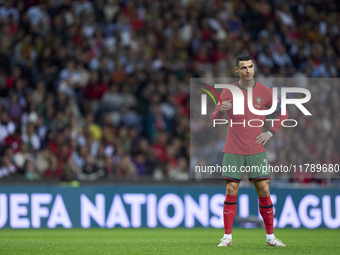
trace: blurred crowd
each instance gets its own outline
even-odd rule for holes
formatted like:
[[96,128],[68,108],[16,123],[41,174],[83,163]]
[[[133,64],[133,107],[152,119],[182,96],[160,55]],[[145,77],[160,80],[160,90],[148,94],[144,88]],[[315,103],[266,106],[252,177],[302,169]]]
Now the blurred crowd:
[[[336,1],[326,0],[269,1],[263,0],[256,1],[144,0],[96,0],[92,1],[54,0],[0,0],[0,104],[1,178],[13,178],[24,175],[28,180],[53,179],[64,181],[77,181],[103,179],[118,179],[189,180],[190,156],[190,78],[211,77],[235,77],[233,59],[240,53],[250,53],[255,59],[257,77],[268,78],[286,77],[319,78],[336,78],[340,76],[340,8]],[[271,145],[276,160],[301,161],[299,152],[321,162],[339,162],[339,116],[332,115],[339,109],[338,96],[339,86],[336,82],[328,86],[316,85],[309,105],[315,112],[309,122],[300,117],[302,123],[293,131],[282,131],[282,136],[276,136]],[[314,182],[314,177],[289,177],[287,181]]]

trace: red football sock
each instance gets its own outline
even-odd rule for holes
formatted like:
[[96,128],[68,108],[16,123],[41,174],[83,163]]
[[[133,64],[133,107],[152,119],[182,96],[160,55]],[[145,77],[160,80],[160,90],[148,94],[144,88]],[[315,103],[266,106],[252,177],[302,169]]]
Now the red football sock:
[[266,231],[266,234],[273,234],[273,205],[270,196],[266,197],[259,197],[259,210],[264,222],[265,227]]
[[232,227],[237,208],[237,196],[233,196],[229,195],[226,194],[226,196],[223,209],[224,224],[225,234],[231,234],[232,230]]

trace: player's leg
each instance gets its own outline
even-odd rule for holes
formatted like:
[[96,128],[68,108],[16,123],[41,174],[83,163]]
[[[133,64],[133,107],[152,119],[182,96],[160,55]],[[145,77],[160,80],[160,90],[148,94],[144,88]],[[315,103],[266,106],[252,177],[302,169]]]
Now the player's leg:
[[249,180],[254,182],[255,189],[258,195],[259,203],[259,210],[264,222],[265,228],[266,229],[267,245],[280,246],[285,246],[280,240],[276,239],[273,233],[273,205],[270,197],[269,180],[270,177],[268,171],[267,173],[268,168],[263,166],[267,166],[267,157],[265,152],[257,154],[251,155],[246,156],[246,166],[254,167],[255,171],[257,169],[259,170],[248,173]]
[[254,181],[254,185],[257,193],[258,194],[259,204],[259,210],[264,222],[265,227],[267,236],[267,239],[271,239],[274,235],[273,234],[273,205],[270,197],[269,184],[269,180],[257,180],[259,181]]
[[222,178],[225,179],[226,189],[226,193],[223,210],[224,230],[225,230],[223,238],[221,239],[221,243],[217,246],[232,246],[232,237],[231,235],[233,222],[236,214],[237,206],[237,196],[239,187],[239,183],[243,173],[239,171],[241,166],[243,166],[245,162],[245,158],[244,155],[240,155],[225,153],[223,159],[223,167],[227,167],[228,171],[222,173]]
[[275,238],[273,230],[273,215],[274,217],[273,209],[273,205],[270,197],[269,180],[269,179],[265,180],[260,180],[254,181],[254,185],[259,199],[259,210],[264,222],[265,227],[266,231],[266,240],[267,238],[266,244],[270,246],[279,246],[284,247],[285,245],[279,239]]
[[234,219],[236,214],[237,208],[237,196],[239,188],[239,183],[233,181],[225,180],[226,186],[226,194],[223,211],[225,235],[226,235],[231,238],[232,227]]
[[218,245],[219,247],[224,246],[231,246],[232,244],[232,234],[231,236],[233,222],[236,214],[237,208],[237,195],[239,187],[239,183],[234,181],[226,180],[225,179],[226,189],[226,195],[224,203],[223,211],[224,229],[224,235],[222,239],[221,238],[221,243]]

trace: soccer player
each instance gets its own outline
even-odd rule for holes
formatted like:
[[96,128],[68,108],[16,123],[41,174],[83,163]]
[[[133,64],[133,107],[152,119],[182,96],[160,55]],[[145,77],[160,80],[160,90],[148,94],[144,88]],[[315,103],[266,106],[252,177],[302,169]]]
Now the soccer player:
[[[242,175],[241,167],[250,166],[260,166],[268,165],[267,158],[264,146],[269,139],[282,127],[281,122],[289,117],[287,111],[285,115],[281,115],[280,103],[278,103],[276,110],[278,120],[273,122],[272,127],[266,132],[262,133],[262,126],[254,122],[250,125],[259,127],[248,126],[248,121],[252,119],[258,119],[265,120],[265,115],[255,115],[248,109],[247,98],[248,88],[252,87],[252,101],[255,109],[260,110],[265,110],[272,105],[272,90],[260,83],[254,80],[254,59],[249,55],[243,54],[236,57],[235,62],[235,70],[238,74],[240,78],[239,82],[232,84],[243,91],[244,99],[244,115],[234,115],[230,110],[233,106],[233,99],[231,91],[224,88],[220,96],[222,104],[217,105],[211,117],[212,120],[217,119],[222,119],[224,114],[227,112],[228,120],[228,132],[223,152],[223,167],[228,167],[225,169],[231,169],[232,165],[236,167],[236,172],[223,172],[222,177],[225,181],[226,187],[226,194],[223,211],[225,234],[218,246],[232,246],[232,227],[237,208],[237,196]],[[263,219],[266,231],[266,244],[270,246],[286,246],[282,242],[274,236],[273,229],[273,205],[270,197],[269,182],[270,177],[269,172],[263,171],[257,172],[248,172],[249,181],[253,181],[259,200],[259,209]]]

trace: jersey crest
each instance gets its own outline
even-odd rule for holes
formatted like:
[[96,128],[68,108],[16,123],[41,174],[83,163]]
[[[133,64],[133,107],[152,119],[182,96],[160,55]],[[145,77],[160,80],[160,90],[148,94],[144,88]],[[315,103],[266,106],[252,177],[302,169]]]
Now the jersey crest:
[[262,101],[262,99],[259,95],[256,99],[257,104],[255,105],[257,108],[261,108],[261,104],[260,104]]

